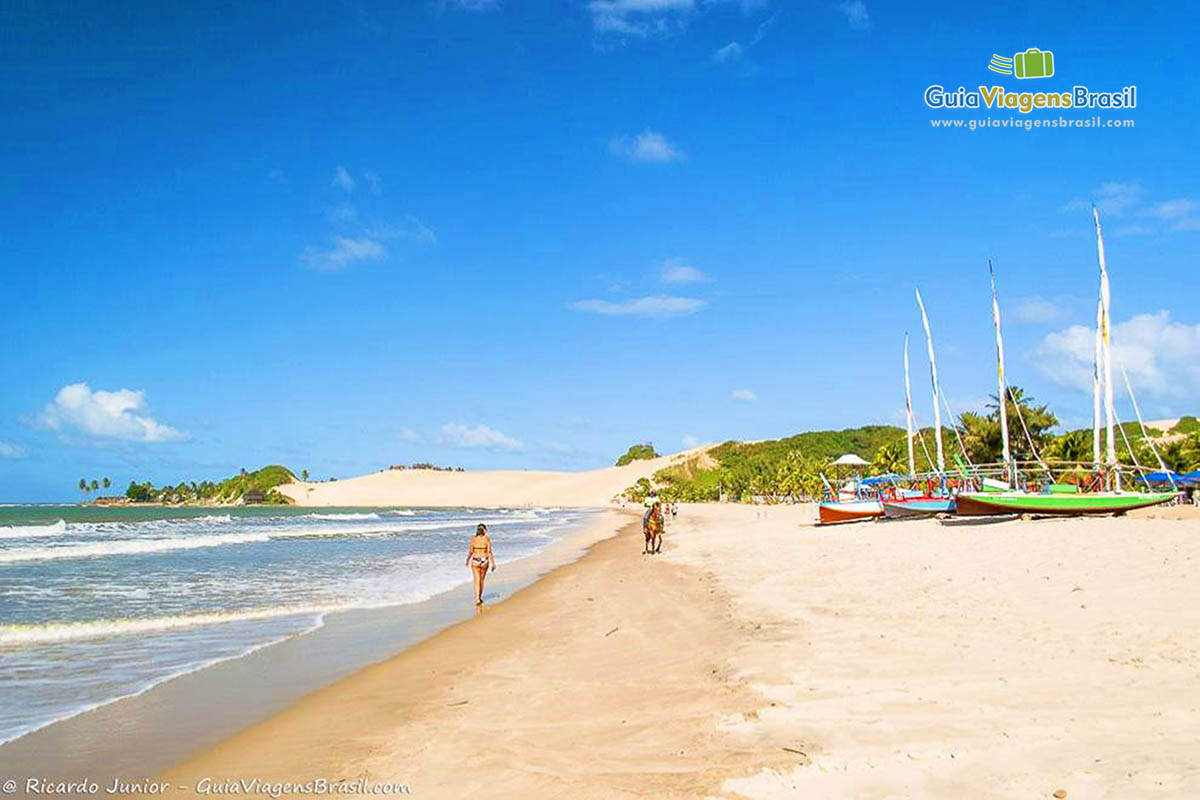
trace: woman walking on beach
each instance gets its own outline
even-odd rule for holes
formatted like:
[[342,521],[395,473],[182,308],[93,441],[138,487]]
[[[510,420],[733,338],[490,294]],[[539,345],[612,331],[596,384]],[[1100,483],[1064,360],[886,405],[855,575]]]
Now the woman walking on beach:
[[486,576],[489,569],[495,571],[495,561],[491,546],[490,538],[487,533],[486,525],[479,524],[470,542],[467,558],[467,565],[471,571],[474,579],[475,601],[476,606],[482,605],[482,598]]

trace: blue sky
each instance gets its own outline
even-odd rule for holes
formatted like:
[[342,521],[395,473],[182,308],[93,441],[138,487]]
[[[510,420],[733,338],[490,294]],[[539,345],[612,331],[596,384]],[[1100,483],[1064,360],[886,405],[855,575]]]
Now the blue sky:
[[[1151,418],[1200,412],[1200,308],[1195,279],[1200,210],[1193,144],[1200,90],[1189,75],[1198,13],[1192,4],[1096,4],[1086,12],[1054,4],[924,5],[697,0],[447,1],[406,3],[29,5],[3,12],[0,255],[7,292],[0,320],[0,501],[69,499],[80,475],[176,482],[274,462],[340,477],[419,459],[470,467],[588,468],[608,464],[631,442],[648,439],[665,451],[696,441],[767,437],[871,422],[902,423],[901,340],[913,333],[914,403],[923,422],[932,418],[913,286],[920,286],[931,312],[944,390],[957,411],[978,406],[995,387],[986,259],[997,263],[1011,378],[1075,425],[1088,423],[1091,398],[1078,387],[1088,368],[1097,271],[1089,203],[1104,215],[1119,353]],[[921,98],[930,84],[1036,91],[1138,87],[1138,108],[1101,115],[1135,120],[1133,129],[934,130],[931,118],[1020,118],[1010,111],[932,112]],[[1054,51],[1056,76],[1024,81],[987,72],[988,59],[1032,47]]]

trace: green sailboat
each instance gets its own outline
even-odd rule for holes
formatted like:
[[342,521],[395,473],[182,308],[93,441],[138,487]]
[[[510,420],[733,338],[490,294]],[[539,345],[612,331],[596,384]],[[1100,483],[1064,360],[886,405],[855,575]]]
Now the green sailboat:
[[1063,516],[1105,514],[1121,514],[1131,510],[1165,503],[1175,498],[1176,492],[1140,492],[1122,491],[1079,493],[1069,493],[1059,490],[1054,486],[1051,491],[1036,493],[1017,491],[960,493],[957,498],[956,514],[964,516],[1015,514],[1058,515]]
[[[1115,414],[1112,389],[1110,326],[1110,294],[1102,234],[1098,212],[1093,208],[1097,237],[1097,247],[1100,275],[1100,297],[1098,305],[1093,390],[1093,451],[1096,469],[1113,480],[1112,491],[1081,492],[1076,485],[1052,483],[1041,492],[989,488],[984,481],[984,492],[959,492],[956,503],[956,513],[963,516],[1025,514],[1071,516],[1078,515],[1122,514],[1132,510],[1166,503],[1176,498],[1177,492],[1122,491],[1115,447]],[[1003,434],[1003,454],[1006,470],[1012,470],[1005,414],[1007,389],[1004,376],[1004,354],[1001,334],[999,308],[993,272],[992,281],[993,309],[998,354],[1001,422]],[[1107,433],[1107,454],[1102,466],[1100,455],[1100,387],[1103,382]],[[1131,388],[1127,385],[1140,423],[1141,419]]]

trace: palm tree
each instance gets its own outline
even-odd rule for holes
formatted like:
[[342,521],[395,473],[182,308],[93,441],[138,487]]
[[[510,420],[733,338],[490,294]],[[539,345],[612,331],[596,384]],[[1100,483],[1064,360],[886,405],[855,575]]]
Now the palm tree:
[[[1006,391],[1006,412],[1008,421],[1010,449],[1014,459],[1024,461],[1035,460],[1024,431],[1026,427],[1035,446],[1040,453],[1050,441],[1050,429],[1059,424],[1056,416],[1048,410],[1046,405],[1035,406],[1033,398],[1027,395],[1019,386],[1009,386]],[[978,462],[995,462],[1001,460],[1003,446],[999,418],[999,396],[991,395],[992,402],[986,405],[990,412],[985,415],[967,411],[960,415],[959,423],[964,431],[964,443],[972,460]]]
[[307,482],[309,478],[309,473],[307,469],[301,469],[301,481]]
[[108,477],[104,477],[101,482],[104,489],[106,490],[111,487],[111,482]]
[[1093,454],[1091,447],[1091,437],[1087,431],[1077,430],[1065,433],[1052,442],[1046,451],[1047,456],[1059,461],[1084,463],[1090,460]]
[[893,442],[880,446],[875,455],[871,467],[876,474],[894,474],[907,472],[907,454],[899,442]]
[[92,479],[90,486],[90,490],[93,492],[99,491],[99,483],[96,479]]
[[84,493],[85,497],[86,497],[88,490],[88,484],[85,478],[80,478],[78,485],[79,490]]

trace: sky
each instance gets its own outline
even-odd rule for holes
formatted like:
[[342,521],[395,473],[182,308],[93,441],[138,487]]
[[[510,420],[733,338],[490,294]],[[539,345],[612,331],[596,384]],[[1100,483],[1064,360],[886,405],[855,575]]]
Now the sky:
[[[1200,88],[1189,70],[1200,13],[1193,4],[921,4],[755,0],[431,0],[427,2],[4,4],[1,29],[0,262],[5,290],[0,332],[0,502],[76,500],[78,479],[197,481],[277,462],[325,479],[421,461],[472,468],[588,469],[609,464],[633,442],[649,441],[666,453],[700,442],[779,437],[805,430],[903,423],[902,341],[910,333],[917,422],[933,420],[916,287],[929,309],[943,391],[954,411],[978,409],[997,388],[987,260],[995,262],[1010,378],[1072,426],[1090,425],[1091,350],[1098,276],[1092,202],[1104,221],[1116,352],[1149,419],[1200,412],[1200,308],[1195,257],[1200,238],[1200,180],[1194,155]],[[1116,91],[1136,85],[1137,108],[1090,110],[929,109],[928,86],[1025,92]],[[1126,128],[941,128],[934,120],[1089,119],[1134,121]],[[989,59],[1033,48],[1054,53],[1055,76],[1025,80],[988,71]],[[1133,418],[1118,376],[1118,413]]]

